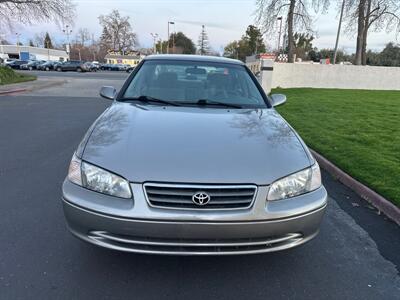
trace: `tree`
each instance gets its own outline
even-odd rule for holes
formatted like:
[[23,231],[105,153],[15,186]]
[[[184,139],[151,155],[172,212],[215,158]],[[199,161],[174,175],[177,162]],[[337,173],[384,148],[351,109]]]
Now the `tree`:
[[294,41],[296,57],[304,59],[308,57],[308,53],[313,50],[313,47],[312,42],[314,39],[313,35],[302,33],[297,33],[297,31],[294,35]]
[[239,41],[234,41],[230,43],[225,47],[224,52],[224,56],[239,59],[245,62],[246,56],[250,56],[255,54],[264,52],[266,51],[266,47],[263,41],[262,35],[260,31],[257,27],[253,25],[249,25],[246,30],[245,34],[241,38]]
[[181,32],[178,32],[178,33],[170,35],[170,45],[173,45],[172,43],[174,42],[174,46],[182,49],[182,54],[195,54],[196,52],[196,48],[192,40],[185,35]]
[[109,15],[103,15],[99,16],[100,25],[104,28],[100,39],[102,47],[116,51],[125,52],[133,49],[136,44],[136,35],[133,31],[128,16],[125,17],[121,16],[118,10],[113,10]]
[[[332,63],[334,55],[335,50],[333,49],[323,49],[319,50],[316,48],[314,48],[308,52],[307,58],[315,62],[319,62],[322,58],[323,59],[329,58]],[[351,55],[347,55],[344,51],[338,49],[337,54],[337,61],[338,63],[342,62],[351,61],[354,59]]]
[[357,29],[357,40],[356,47],[355,64],[359,65],[367,63],[367,46],[368,32],[372,30],[376,32],[380,31],[384,29],[388,32],[395,30],[396,32],[400,32],[400,4],[398,0],[353,0],[346,2],[344,20],[347,24],[346,31],[351,34]]
[[260,25],[264,33],[273,33],[275,30],[276,19],[282,15],[286,15],[287,23],[288,51],[288,56],[289,62],[294,62],[295,47],[294,40],[294,30],[301,31],[311,32],[312,18],[309,12],[310,8],[313,8],[316,13],[320,11],[326,12],[329,4],[329,0],[256,0],[256,23]]
[[76,40],[81,44],[79,45],[85,46],[85,43],[90,40],[91,37],[88,29],[86,28],[80,28],[77,33]]
[[246,35],[242,37],[242,39],[247,45],[248,49],[248,55],[260,53],[262,53],[266,51],[266,49],[261,31],[255,26],[253,25],[249,25],[246,30],[245,34]]
[[34,47],[35,47],[34,43],[32,39],[30,39],[29,42],[29,46]]
[[384,66],[393,66],[400,67],[400,46],[391,42],[386,45],[386,47],[379,53],[368,51],[366,54],[367,58],[367,62],[369,65]]
[[44,32],[40,32],[42,33],[36,33],[34,36],[33,41],[35,46],[38,47],[44,47],[44,42],[46,33]]
[[202,30],[199,37],[198,42],[198,51],[200,55],[207,55],[209,52],[210,48],[209,43],[208,36],[206,32],[205,27],[206,26],[202,25]]
[[232,41],[234,42],[231,42],[227,45],[226,45],[224,49],[224,53],[223,56],[231,58],[235,58],[238,59],[239,57],[239,42],[237,41]]
[[46,32],[44,40],[44,48],[50,49],[54,49],[53,48],[52,42],[50,36],[48,32]]
[[72,23],[75,10],[75,6],[71,0],[0,0],[0,27],[7,27],[12,28],[12,25],[17,23],[30,24],[45,21],[54,21],[58,23]]

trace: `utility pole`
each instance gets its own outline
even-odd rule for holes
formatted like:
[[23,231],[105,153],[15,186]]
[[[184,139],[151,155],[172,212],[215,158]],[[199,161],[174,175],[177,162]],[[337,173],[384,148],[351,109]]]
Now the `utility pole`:
[[338,47],[339,39],[341,28],[342,21],[343,15],[345,4],[345,0],[343,0],[341,10],[339,22],[338,27],[337,35],[336,40],[334,53],[333,64],[336,64],[337,51]]
[[170,32],[169,27],[170,23],[172,25],[176,24],[174,23],[176,22],[168,21],[168,25],[167,36],[167,42],[168,40],[167,47],[167,55],[169,52],[170,45],[169,41],[170,37],[170,33],[168,32]]
[[70,60],[70,37],[69,39],[71,32],[72,34],[72,29],[69,28],[69,25],[67,25],[66,24],[65,29],[63,29],[64,34],[66,34],[67,38],[66,51],[68,55],[68,60]]
[[280,53],[280,43],[282,28],[282,23],[283,17],[281,16],[276,19],[279,21],[280,21],[279,33],[278,38],[278,43],[277,50],[278,48],[278,53]]
[[156,52],[156,41],[158,37],[158,34],[156,33],[150,33],[150,34],[153,38],[153,54],[157,53]]

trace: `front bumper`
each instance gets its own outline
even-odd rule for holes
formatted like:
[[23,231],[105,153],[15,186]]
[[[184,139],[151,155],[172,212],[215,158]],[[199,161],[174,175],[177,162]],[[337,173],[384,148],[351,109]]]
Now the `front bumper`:
[[166,254],[181,255],[250,254],[277,251],[294,247],[304,243],[316,236],[326,207],[327,195],[326,191],[323,187],[313,192],[291,199],[266,203],[265,198],[268,187],[259,187],[256,199],[252,207],[241,211],[199,212],[161,209],[149,207],[143,195],[143,189],[141,184],[131,184],[135,197],[135,201],[117,198],[104,195],[84,189],[65,180],[63,187],[63,207],[69,229],[77,237],[90,243],[111,249],[139,253]]

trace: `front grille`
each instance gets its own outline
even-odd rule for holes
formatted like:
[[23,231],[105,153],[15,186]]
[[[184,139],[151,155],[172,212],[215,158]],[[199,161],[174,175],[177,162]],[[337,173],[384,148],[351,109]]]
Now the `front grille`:
[[[155,207],[184,209],[238,209],[249,208],[252,204],[256,194],[257,187],[253,185],[182,185],[164,184],[146,183],[144,187],[147,199],[150,205]],[[198,205],[193,202],[192,197],[197,193],[206,193],[209,197],[209,202],[204,205]]]

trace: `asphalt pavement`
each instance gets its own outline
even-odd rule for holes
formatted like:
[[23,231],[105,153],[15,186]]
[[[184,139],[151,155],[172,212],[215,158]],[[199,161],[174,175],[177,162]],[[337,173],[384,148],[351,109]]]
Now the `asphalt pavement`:
[[319,234],[315,239],[300,247],[286,251],[259,255],[222,257],[185,257],[140,255],[111,251],[86,244],[72,237],[65,227],[61,203],[61,185],[66,175],[68,164],[74,150],[87,129],[95,119],[111,102],[97,97],[99,87],[112,83],[119,89],[126,75],[119,78],[102,75],[66,73],[67,83],[48,89],[10,96],[0,96],[0,299],[211,299],[400,299],[400,228],[370,206],[351,191],[323,172],[323,181],[330,196],[328,209]]

